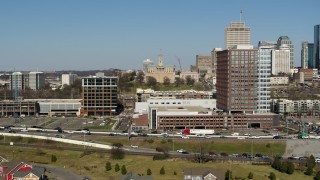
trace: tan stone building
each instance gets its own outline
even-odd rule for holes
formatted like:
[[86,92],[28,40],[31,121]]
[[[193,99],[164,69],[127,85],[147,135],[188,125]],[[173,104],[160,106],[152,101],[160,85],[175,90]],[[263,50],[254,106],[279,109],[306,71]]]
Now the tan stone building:
[[156,82],[162,83],[164,82],[164,78],[167,77],[170,79],[170,83],[174,83],[175,79],[175,66],[165,66],[163,62],[163,56],[161,53],[158,57],[158,63],[157,65],[153,65],[151,61],[149,59],[145,60],[143,65],[144,67],[143,72],[144,70],[145,78],[146,80],[148,76],[149,77],[153,77],[158,81]]

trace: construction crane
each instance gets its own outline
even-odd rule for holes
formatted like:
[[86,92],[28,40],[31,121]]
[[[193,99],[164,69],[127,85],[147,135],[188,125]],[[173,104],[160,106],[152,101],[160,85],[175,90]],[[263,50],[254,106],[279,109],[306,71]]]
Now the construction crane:
[[176,56],[175,57],[178,61],[180,69],[180,72],[182,72],[182,68],[180,58]]

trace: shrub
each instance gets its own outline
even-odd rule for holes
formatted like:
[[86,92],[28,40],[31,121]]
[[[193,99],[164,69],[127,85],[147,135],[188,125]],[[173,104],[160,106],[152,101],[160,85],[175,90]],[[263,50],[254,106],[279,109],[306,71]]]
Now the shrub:
[[91,169],[90,167],[84,166],[84,169],[88,171],[92,170]]
[[118,148],[122,148],[123,146],[123,144],[119,143],[113,143],[112,146]]
[[286,162],[288,163],[287,166],[287,174],[293,174],[295,167],[293,163],[291,162]]
[[160,170],[160,174],[163,175],[165,174],[165,170],[163,165],[162,168]]
[[225,172],[225,180],[233,179],[232,178],[232,171],[228,170]]
[[172,143],[174,141],[171,139],[167,139],[168,144],[169,143]]
[[56,155],[51,155],[51,162],[56,162],[57,160],[57,159]]
[[281,163],[280,159],[276,158],[275,159],[272,164],[272,167],[277,170],[280,170],[281,164]]
[[120,167],[118,163],[115,165],[115,172],[118,172],[120,169]]
[[282,162],[280,168],[280,172],[285,173],[287,172],[288,167],[287,166],[287,162]]
[[275,173],[271,172],[269,176],[269,179],[272,180],[276,180],[276,176]]
[[92,153],[88,151],[85,151],[80,154],[80,158],[85,157],[83,156],[89,155]]
[[107,160],[105,167],[106,171],[110,171],[112,168],[111,163],[108,161]]
[[114,159],[123,159],[125,154],[123,150],[118,148],[112,148],[110,154],[111,152],[111,158]]
[[173,174],[176,175],[177,175],[177,172],[175,170]]
[[123,175],[127,174],[127,170],[125,165],[122,165],[121,170],[121,174]]
[[248,175],[248,179],[253,179],[253,173],[251,171]]
[[314,178],[314,180],[320,180],[320,172],[319,170]]
[[165,144],[167,142],[164,138],[162,141],[161,139],[161,144]]
[[153,139],[147,139],[146,141],[151,144],[155,142],[154,141]]
[[152,172],[150,168],[148,168],[147,171],[147,175],[152,175]]

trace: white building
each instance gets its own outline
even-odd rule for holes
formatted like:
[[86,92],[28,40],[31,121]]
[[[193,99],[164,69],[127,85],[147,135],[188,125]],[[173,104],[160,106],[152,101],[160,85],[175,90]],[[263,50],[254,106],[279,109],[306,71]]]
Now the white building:
[[236,45],[250,45],[250,27],[246,27],[244,22],[231,22],[230,25],[230,27],[225,28],[224,32],[225,38],[225,49],[229,49]]
[[320,114],[319,113],[320,111],[320,100],[297,100],[279,99],[274,99],[273,102],[272,101],[274,107],[276,107],[276,109],[274,109],[275,112],[280,113],[309,113],[310,115],[316,113]]
[[38,90],[44,87],[45,85],[45,80],[44,73],[42,72],[30,72],[29,75],[29,88],[34,90]]
[[76,74],[71,74],[72,73],[68,74],[62,74],[62,79],[61,77],[62,81],[62,86],[65,85],[69,85],[67,86],[73,85],[74,81],[78,78]]
[[17,89],[22,90],[24,90],[26,86],[25,77],[25,75],[23,73],[19,72],[13,72],[11,76],[10,77],[10,86],[12,90],[16,88],[17,86]]
[[273,75],[277,75],[280,73],[290,74],[291,73],[290,64],[290,51],[288,47],[287,46],[283,46],[278,49],[274,50],[272,50],[272,73]]
[[182,71],[180,74],[180,79],[182,79],[186,80],[189,75],[191,78],[192,79],[194,79],[196,83],[197,82],[199,81],[199,73],[195,72],[187,71]]

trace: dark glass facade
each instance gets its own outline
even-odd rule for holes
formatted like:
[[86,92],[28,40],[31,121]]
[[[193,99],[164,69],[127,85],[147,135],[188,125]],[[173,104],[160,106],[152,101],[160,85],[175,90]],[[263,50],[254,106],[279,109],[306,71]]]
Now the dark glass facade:
[[314,25],[314,50],[313,54],[314,54],[313,58],[315,62],[316,67],[318,70],[319,72],[320,68],[320,59],[319,55],[320,51],[320,25],[316,25],[315,27]]

